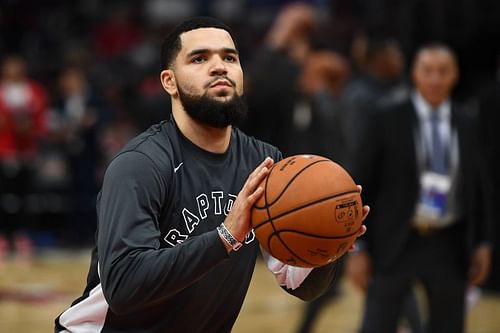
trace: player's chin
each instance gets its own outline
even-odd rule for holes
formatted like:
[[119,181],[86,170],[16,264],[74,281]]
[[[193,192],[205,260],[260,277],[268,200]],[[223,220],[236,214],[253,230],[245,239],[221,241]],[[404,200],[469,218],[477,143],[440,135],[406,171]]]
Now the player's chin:
[[233,93],[218,93],[211,97],[215,100],[219,102],[228,102],[235,98],[235,94]]

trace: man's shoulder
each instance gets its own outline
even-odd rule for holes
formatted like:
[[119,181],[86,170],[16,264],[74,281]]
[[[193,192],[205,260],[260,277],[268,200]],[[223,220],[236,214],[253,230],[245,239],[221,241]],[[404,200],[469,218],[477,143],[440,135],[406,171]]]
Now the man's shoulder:
[[372,121],[380,121],[384,122],[393,119],[406,118],[414,112],[414,107],[410,98],[407,98],[392,102],[383,105],[379,105],[365,115],[368,118],[367,123],[369,123]]
[[142,155],[148,159],[159,168],[163,168],[166,165],[171,165],[174,154],[174,140],[175,136],[173,133],[174,130],[170,121],[163,121],[151,126],[128,141],[115,157],[114,156],[113,161],[125,155]]
[[245,154],[255,154],[259,158],[263,158],[269,156],[276,160],[282,159],[282,155],[278,148],[271,144],[258,139],[252,136],[245,133],[241,130],[237,128],[235,128],[232,135],[235,140],[236,144],[236,149]]
[[386,112],[400,112],[404,110],[410,110],[414,108],[412,100],[410,96],[409,95],[402,98],[398,99],[381,104],[378,105],[380,105],[379,109]]
[[165,140],[166,137],[163,134],[168,131],[168,121],[164,121],[152,125],[128,141],[123,148],[122,151],[130,150],[147,149],[150,147],[158,144]]

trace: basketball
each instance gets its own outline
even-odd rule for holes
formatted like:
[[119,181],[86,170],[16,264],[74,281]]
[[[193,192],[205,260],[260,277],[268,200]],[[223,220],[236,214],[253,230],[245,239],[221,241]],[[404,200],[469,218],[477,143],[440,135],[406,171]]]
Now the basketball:
[[327,158],[315,155],[295,155],[284,159],[273,165],[267,176],[260,185],[265,191],[252,209],[251,223],[260,244],[270,255],[289,265],[303,267],[318,267],[336,260],[346,253],[355,240],[362,223],[362,205],[360,193],[355,183],[347,171],[338,164]]

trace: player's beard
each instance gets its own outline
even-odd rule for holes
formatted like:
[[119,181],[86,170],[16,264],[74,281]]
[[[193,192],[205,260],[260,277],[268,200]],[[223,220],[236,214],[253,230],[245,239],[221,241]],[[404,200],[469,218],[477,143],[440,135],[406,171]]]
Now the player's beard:
[[230,126],[239,126],[247,119],[248,108],[243,96],[235,95],[227,101],[219,101],[214,98],[207,95],[207,93],[200,95],[194,95],[187,92],[179,86],[178,87],[179,98],[188,115],[195,120],[214,128],[224,128]]

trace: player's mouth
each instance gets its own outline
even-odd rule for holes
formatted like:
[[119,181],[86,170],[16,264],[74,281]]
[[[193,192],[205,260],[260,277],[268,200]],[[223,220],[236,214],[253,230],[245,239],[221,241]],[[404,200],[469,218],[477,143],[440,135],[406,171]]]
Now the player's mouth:
[[234,81],[226,76],[219,76],[215,77],[211,80],[205,85],[206,88],[223,87],[235,87],[236,85]]
[[218,80],[209,86],[212,88],[215,87],[231,87],[233,86],[230,81],[224,80]]

